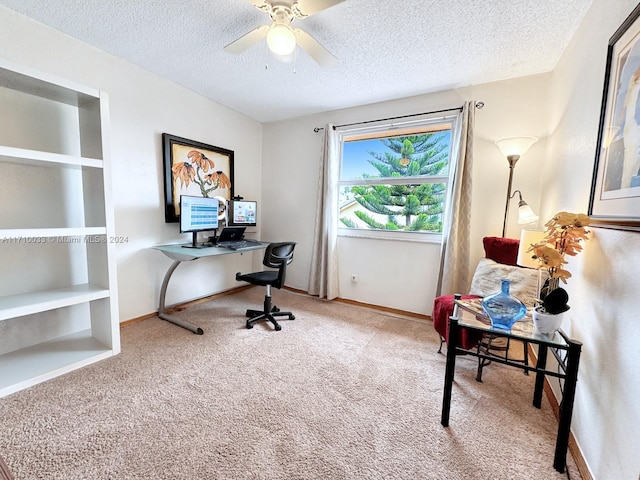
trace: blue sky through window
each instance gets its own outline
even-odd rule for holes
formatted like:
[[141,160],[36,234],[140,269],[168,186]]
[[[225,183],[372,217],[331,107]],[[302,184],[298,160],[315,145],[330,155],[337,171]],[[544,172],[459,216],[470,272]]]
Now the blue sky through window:
[[[366,139],[368,140],[348,141],[343,143],[342,167],[340,177],[341,180],[350,180],[362,178],[363,173],[373,176],[379,176],[379,171],[368,162],[374,158],[369,152],[372,151],[377,153],[384,154],[384,152],[393,153],[382,143],[382,139]],[[447,145],[447,150],[450,142],[451,132],[446,130],[440,134],[442,137],[441,144]]]
[[341,174],[341,179],[345,180],[350,179],[361,179],[363,174],[375,175],[379,175],[378,170],[372,166],[368,161],[374,158],[367,152],[372,151],[388,151],[381,142],[380,139],[372,139],[370,140],[363,140],[359,141],[345,142],[343,146],[343,162]]

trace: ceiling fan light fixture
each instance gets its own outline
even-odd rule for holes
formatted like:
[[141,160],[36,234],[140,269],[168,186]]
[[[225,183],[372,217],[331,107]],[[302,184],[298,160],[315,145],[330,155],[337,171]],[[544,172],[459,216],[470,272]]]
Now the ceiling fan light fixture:
[[298,46],[318,64],[322,67],[329,67],[336,62],[337,58],[307,32],[299,28],[292,29],[292,22],[299,18],[306,18],[347,0],[246,0],[251,4],[263,12],[268,14],[271,20],[270,24],[257,27],[224,47],[225,52],[238,55],[258,43],[266,39],[267,47],[270,53],[277,59],[281,61],[295,61]]
[[280,24],[275,24],[270,28],[266,38],[269,49],[276,55],[286,57],[294,52],[296,45],[296,38],[292,29],[286,25]]

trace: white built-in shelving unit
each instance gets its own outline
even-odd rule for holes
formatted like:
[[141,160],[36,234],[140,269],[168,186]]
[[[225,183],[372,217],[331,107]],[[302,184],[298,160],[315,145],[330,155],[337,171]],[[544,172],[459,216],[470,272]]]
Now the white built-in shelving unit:
[[108,99],[105,93],[15,65],[0,59],[0,221],[0,397],[4,396],[119,353],[120,344],[114,252],[115,242],[111,201],[109,163]]

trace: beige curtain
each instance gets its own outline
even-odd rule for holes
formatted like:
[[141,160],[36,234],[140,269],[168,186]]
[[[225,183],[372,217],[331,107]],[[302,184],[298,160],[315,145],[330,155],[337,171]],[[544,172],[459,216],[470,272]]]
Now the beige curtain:
[[464,103],[460,116],[454,139],[454,145],[458,147],[454,150],[455,170],[452,175],[452,183],[448,196],[445,229],[442,236],[441,255],[441,261],[436,296],[447,294],[460,293],[465,294],[468,290],[471,208],[473,149],[473,141],[476,101],[469,101]]
[[318,193],[315,230],[308,290],[309,294],[314,295],[331,300],[339,296],[337,246],[337,230],[338,198],[337,185],[339,180],[340,148],[339,136],[336,132],[333,124],[327,124],[324,129],[324,138],[321,165],[319,177]]

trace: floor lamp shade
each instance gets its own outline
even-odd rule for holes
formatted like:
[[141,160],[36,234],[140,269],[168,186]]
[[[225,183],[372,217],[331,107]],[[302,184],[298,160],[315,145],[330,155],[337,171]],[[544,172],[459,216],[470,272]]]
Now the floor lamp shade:
[[514,156],[512,155],[522,156],[530,149],[532,145],[538,141],[538,137],[527,136],[523,137],[511,137],[498,140],[495,142],[505,157]]
[[539,221],[539,216],[535,214],[528,204],[521,199],[519,204],[518,213],[518,224],[523,225],[530,224]]

